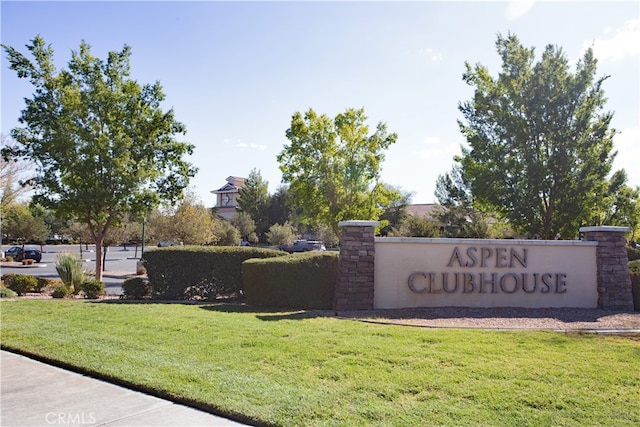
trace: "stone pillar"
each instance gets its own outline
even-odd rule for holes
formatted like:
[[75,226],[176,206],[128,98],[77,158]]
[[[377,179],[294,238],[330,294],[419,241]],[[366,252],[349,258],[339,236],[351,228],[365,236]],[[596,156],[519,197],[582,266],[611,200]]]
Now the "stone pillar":
[[584,233],[585,241],[598,241],[596,252],[598,297],[598,308],[610,310],[634,311],[630,274],[628,268],[628,259],[624,234],[629,231],[629,227],[601,226],[581,227],[579,232]]
[[343,221],[338,224],[343,230],[340,240],[340,249],[338,273],[334,296],[334,307],[335,311],[358,310],[366,310],[373,309],[374,291],[375,228],[380,223],[376,221]]

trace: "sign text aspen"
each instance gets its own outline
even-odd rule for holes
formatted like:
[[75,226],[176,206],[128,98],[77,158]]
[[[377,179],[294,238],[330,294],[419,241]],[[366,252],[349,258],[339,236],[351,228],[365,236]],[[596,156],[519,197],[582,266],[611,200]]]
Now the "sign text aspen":
[[513,294],[521,292],[529,294],[537,293],[546,294],[559,294],[566,293],[567,279],[567,274],[559,272],[530,272],[527,267],[529,254],[527,248],[516,248],[481,246],[470,246],[466,248],[455,247],[446,266],[448,270],[438,271],[417,271],[410,274],[408,278],[408,286],[414,293],[429,293],[433,294],[446,293],[498,293]]

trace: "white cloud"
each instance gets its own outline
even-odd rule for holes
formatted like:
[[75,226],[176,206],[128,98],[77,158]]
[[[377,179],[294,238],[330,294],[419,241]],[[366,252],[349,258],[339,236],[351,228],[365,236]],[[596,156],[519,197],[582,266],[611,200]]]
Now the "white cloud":
[[626,21],[622,28],[616,29],[607,28],[604,32],[603,37],[590,41],[583,42],[583,52],[590,47],[593,47],[594,55],[601,60],[618,60],[628,56],[636,56],[640,51],[640,21],[637,19]]
[[528,11],[532,8],[536,1],[534,0],[511,0],[505,13],[507,20],[513,20],[525,15]]
[[247,149],[259,151],[266,151],[268,147],[266,144],[247,143],[242,139],[235,140],[230,138],[226,138],[222,141],[226,145],[233,145],[237,148],[243,149]]
[[439,159],[452,163],[454,155],[458,154],[459,149],[459,145],[455,143],[451,143],[447,144],[443,143],[440,137],[429,136],[431,137],[425,137],[423,141],[423,147],[415,153],[422,159],[434,160]]
[[429,47],[430,48],[426,48],[420,49],[419,53],[420,55],[425,57],[431,61],[441,61],[443,58],[442,54]]
[[267,150],[267,145],[263,144],[247,143],[242,142],[238,142],[235,146],[242,149],[247,149],[259,151],[263,151]]

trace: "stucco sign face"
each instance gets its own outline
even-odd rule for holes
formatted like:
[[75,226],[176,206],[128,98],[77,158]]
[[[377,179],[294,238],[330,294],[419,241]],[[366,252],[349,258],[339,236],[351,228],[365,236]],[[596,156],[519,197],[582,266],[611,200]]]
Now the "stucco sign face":
[[562,242],[511,240],[376,238],[375,283],[375,306],[381,308],[448,306],[496,307],[597,307],[597,293],[595,263],[595,245],[590,242],[568,241]]

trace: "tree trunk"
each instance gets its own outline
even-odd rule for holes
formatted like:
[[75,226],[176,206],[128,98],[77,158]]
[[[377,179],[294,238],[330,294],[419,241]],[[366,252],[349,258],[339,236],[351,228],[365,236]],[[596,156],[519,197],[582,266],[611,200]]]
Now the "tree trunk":
[[108,250],[108,246],[105,246],[103,252],[103,256],[102,271],[105,271],[106,269],[106,257]]
[[96,255],[95,276],[96,281],[102,281],[102,273],[103,261],[102,257],[103,247],[104,234],[100,233],[96,233],[95,238]]

